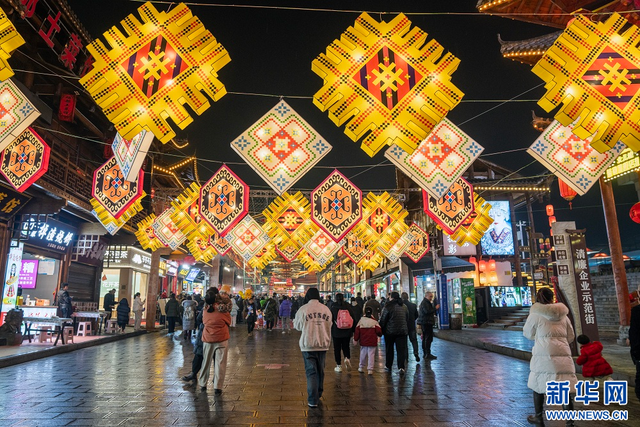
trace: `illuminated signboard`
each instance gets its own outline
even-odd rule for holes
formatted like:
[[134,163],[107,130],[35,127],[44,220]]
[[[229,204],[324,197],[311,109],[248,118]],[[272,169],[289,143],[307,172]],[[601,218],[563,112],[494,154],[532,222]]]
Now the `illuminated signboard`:
[[491,201],[491,208],[489,214],[493,221],[481,239],[482,255],[514,255],[514,241],[512,231],[512,221],[509,201]]
[[60,252],[66,252],[76,237],[76,229],[64,223],[51,219],[44,221],[39,221],[34,218],[28,218],[27,220],[23,220],[21,234],[21,240],[27,240],[29,244]]
[[185,279],[186,281],[191,282],[195,281],[195,280],[198,275],[200,271],[200,269],[196,268],[192,268],[189,272]]
[[183,268],[185,267],[181,267],[178,272],[178,277],[180,278],[184,278],[189,274],[190,268],[191,267]]
[[640,170],[640,155],[628,148],[625,148],[610,167],[605,171],[604,178],[605,181],[609,181],[627,174]]

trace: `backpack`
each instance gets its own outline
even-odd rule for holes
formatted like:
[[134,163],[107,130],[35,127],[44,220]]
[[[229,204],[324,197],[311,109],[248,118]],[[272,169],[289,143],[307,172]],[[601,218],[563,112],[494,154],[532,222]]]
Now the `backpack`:
[[184,314],[184,319],[186,320],[190,320],[194,319],[194,311],[192,306],[188,306],[185,311]]
[[351,329],[353,325],[353,320],[348,310],[344,309],[342,309],[338,311],[338,313],[336,322],[336,326],[340,329]]

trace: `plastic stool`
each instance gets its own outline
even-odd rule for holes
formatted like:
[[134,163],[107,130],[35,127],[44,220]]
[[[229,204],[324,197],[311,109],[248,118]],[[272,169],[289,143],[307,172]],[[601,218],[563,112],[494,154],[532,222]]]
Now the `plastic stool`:
[[112,334],[116,333],[117,327],[117,321],[112,319],[109,319],[107,322],[106,328],[105,329],[105,333],[110,334]]
[[38,339],[40,343],[46,342],[47,341],[51,342],[52,335],[51,337],[52,330],[51,326],[44,326],[44,325],[39,327],[40,330]]
[[63,337],[66,343],[70,342],[74,342],[74,330],[73,326],[65,326],[63,330]]
[[90,336],[92,331],[92,327],[91,322],[78,322],[78,327],[77,336]]

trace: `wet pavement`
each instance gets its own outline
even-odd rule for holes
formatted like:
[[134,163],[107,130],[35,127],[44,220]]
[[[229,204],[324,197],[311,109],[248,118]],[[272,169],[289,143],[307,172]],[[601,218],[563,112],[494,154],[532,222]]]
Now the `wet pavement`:
[[[532,412],[532,396],[526,385],[529,368],[525,361],[456,343],[436,339],[433,349],[439,360],[417,365],[412,355],[407,372],[403,377],[396,371],[388,373],[383,370],[383,346],[378,347],[376,370],[372,377],[354,371],[335,373],[332,348],[327,355],[325,390],[319,409],[307,407],[304,368],[298,345],[299,332],[284,335],[279,331],[256,331],[252,337],[247,337],[244,326],[232,330],[224,394],[214,396],[212,384],[205,393],[179,379],[191,370],[192,345],[164,332],[153,333],[0,369],[0,426],[125,426],[268,425],[308,425],[375,426],[385,424],[405,426],[526,426],[526,416]],[[630,422],[576,422],[577,426],[600,426],[639,425],[640,405],[635,400],[627,406],[591,404],[588,409],[628,409]],[[357,361],[358,348],[352,346],[352,361]],[[548,427],[563,426],[565,422],[547,422]]]

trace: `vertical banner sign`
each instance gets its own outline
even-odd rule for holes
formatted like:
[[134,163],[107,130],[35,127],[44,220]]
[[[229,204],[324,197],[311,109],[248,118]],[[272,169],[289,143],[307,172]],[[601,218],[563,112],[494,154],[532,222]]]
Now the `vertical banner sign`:
[[448,303],[447,286],[447,282],[446,275],[440,275],[439,280],[437,291],[437,297],[434,301],[436,305],[439,304],[440,306],[438,313],[439,325],[439,329],[449,329],[449,320]]
[[579,318],[582,329],[582,333],[588,336],[592,342],[599,340],[598,335],[598,331],[591,281],[587,256],[587,248],[584,230],[568,230],[573,258],[575,280],[579,311]]
[[18,281],[21,268],[22,255],[23,251],[23,242],[17,245],[19,246],[11,247],[8,256],[5,277],[3,284],[2,303],[0,307],[0,325],[3,323],[7,312],[15,307],[17,298]]
[[476,303],[475,296],[474,279],[460,278],[461,286],[461,301],[463,313],[463,325],[477,325],[476,310]]
[[75,117],[76,98],[76,94],[63,94],[61,97],[59,106],[58,117],[60,121],[73,122]]

